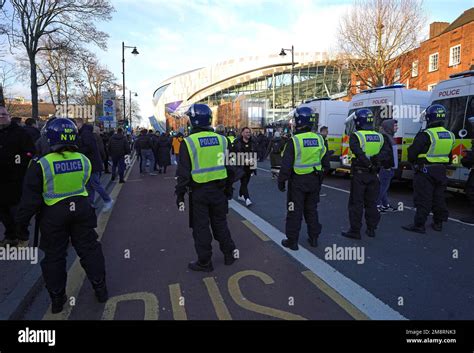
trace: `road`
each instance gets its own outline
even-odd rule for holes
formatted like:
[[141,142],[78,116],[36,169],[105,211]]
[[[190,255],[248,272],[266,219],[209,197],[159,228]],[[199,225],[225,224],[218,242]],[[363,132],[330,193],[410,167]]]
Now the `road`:
[[[112,212],[100,215],[98,229],[105,253],[110,299],[105,305],[97,303],[77,259],[70,266],[67,293],[70,298],[66,311],[57,315],[51,315],[46,291],[42,290],[21,315],[21,319],[86,320],[134,319],[139,320],[255,320],[270,319],[303,320],[429,319],[474,319],[474,275],[472,271],[472,260],[474,253],[474,227],[455,221],[465,212],[466,202],[460,195],[448,198],[452,219],[446,224],[441,234],[428,229],[427,235],[412,234],[402,230],[400,226],[411,222],[413,217],[411,194],[406,185],[394,185],[391,195],[396,204],[403,201],[404,211],[384,215],[375,238],[364,237],[359,241],[341,237],[340,232],[348,228],[347,207],[349,180],[338,177],[326,177],[319,208],[323,229],[318,248],[309,247],[302,227],[299,252],[292,252],[280,246],[280,240],[284,238],[285,194],[278,191],[265,162],[259,166],[258,175],[250,181],[250,194],[254,204],[248,208],[234,198],[229,204],[229,226],[239,251],[239,260],[231,266],[223,266],[223,256],[214,243],[214,273],[196,273],[187,269],[187,263],[196,259],[187,214],[177,210],[174,195],[174,167],[165,175],[140,177],[136,164],[124,184],[117,184],[111,193],[116,202]],[[346,256],[338,259],[343,252]]]

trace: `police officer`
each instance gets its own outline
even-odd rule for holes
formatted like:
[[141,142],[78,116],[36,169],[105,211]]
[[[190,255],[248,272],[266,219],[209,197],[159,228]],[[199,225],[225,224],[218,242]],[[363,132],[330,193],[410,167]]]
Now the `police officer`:
[[329,168],[329,162],[326,157],[326,149],[323,137],[319,134],[311,131],[316,119],[312,109],[308,107],[296,108],[294,116],[296,127],[296,133],[289,141],[284,152],[280,172],[278,178],[278,189],[284,193],[286,180],[288,183],[287,202],[286,233],[287,239],[282,240],[282,245],[292,250],[299,250],[298,242],[303,214],[307,224],[308,240],[312,247],[317,247],[317,241],[322,228],[319,222],[317,208],[323,173],[323,169]]
[[420,132],[416,135],[412,145],[408,149],[408,161],[414,165],[415,173],[413,182],[414,196],[414,201],[416,208],[416,213],[414,219],[414,223],[406,226],[402,226],[403,229],[422,234],[426,233],[425,226],[426,221],[431,211],[433,211],[433,219],[432,228],[436,231],[442,231],[442,222],[448,221],[448,213],[444,193],[447,186],[446,165],[451,164],[452,160],[452,156],[451,152],[455,142],[455,138],[454,134],[443,127],[446,116],[446,109],[441,104],[435,104],[428,107],[425,112],[426,125],[426,129]]
[[[468,179],[466,183],[465,192],[468,198],[470,205],[470,215],[460,219],[463,222],[471,224],[474,224],[474,143],[471,143],[471,150],[466,151],[466,153],[461,162],[464,167],[470,169],[470,173]],[[471,136],[473,137],[472,142],[474,142],[474,116],[468,119],[471,126]]]
[[382,135],[374,131],[374,116],[371,110],[365,108],[356,110],[353,117],[355,123],[356,131],[351,134],[349,140],[349,145],[353,155],[351,162],[351,174],[352,174],[350,195],[348,205],[350,228],[347,232],[342,232],[342,236],[354,239],[361,239],[360,231],[362,227],[362,217],[365,209],[366,233],[369,237],[375,237],[375,231],[380,220],[380,215],[377,209],[376,203],[380,188],[380,184],[377,175],[379,165],[378,154],[380,153],[384,140]]
[[17,222],[22,225],[27,225],[34,214],[40,212],[40,229],[42,235],[40,245],[45,254],[41,264],[44,280],[52,301],[52,313],[60,313],[67,299],[65,292],[67,276],[66,267],[67,250],[70,238],[72,244],[81,260],[82,265],[95,291],[98,301],[102,303],[108,299],[105,277],[105,263],[101,246],[97,239],[97,234],[94,229],[96,225],[96,216],[87,198],[88,194],[85,186],[91,174],[91,163],[85,156],[77,152],[78,148],[77,144],[78,134],[76,125],[69,119],[57,118],[48,125],[46,134],[52,151],[40,159],[32,162],[26,174],[23,194],[17,218]]
[[227,224],[228,200],[232,198],[232,172],[225,164],[225,157],[227,153],[227,141],[226,137],[213,132],[211,125],[212,117],[212,110],[206,104],[193,104],[187,111],[192,127],[191,133],[180,146],[179,161],[177,171],[177,183],[175,191],[177,198],[177,206],[183,211],[185,193],[190,190],[189,203],[190,226],[193,230],[193,236],[198,259],[188,265],[191,270],[209,272],[213,271],[212,256],[212,240],[213,236],[219,243],[224,256],[224,263],[230,266],[235,260],[234,255],[235,245],[233,241]]

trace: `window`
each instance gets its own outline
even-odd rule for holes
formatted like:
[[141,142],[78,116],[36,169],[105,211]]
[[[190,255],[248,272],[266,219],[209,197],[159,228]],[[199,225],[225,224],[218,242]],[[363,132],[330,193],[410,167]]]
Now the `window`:
[[442,104],[446,108],[447,112],[447,118],[445,123],[445,127],[449,130],[455,134],[456,138],[459,138],[459,132],[462,128],[466,128],[469,134],[464,138],[469,139],[473,138],[472,132],[469,128],[471,124],[466,120],[469,118],[469,114],[473,112],[473,96],[462,96],[464,97],[449,98],[447,99],[434,101],[433,104]]
[[401,75],[401,70],[400,68],[396,68],[395,70],[394,77],[394,83],[395,83],[399,82]]
[[430,84],[427,86],[427,90],[429,91],[432,91],[436,85],[437,84]]
[[454,66],[460,64],[461,60],[461,45],[458,45],[450,48],[450,53],[449,66]]
[[412,62],[412,67],[411,76],[413,77],[417,77],[418,75],[418,60]]
[[361,81],[356,81],[356,93],[360,93],[361,90],[360,89]]
[[438,53],[434,53],[436,54],[431,54],[429,57],[429,72],[432,72],[438,70],[438,60],[439,56]]

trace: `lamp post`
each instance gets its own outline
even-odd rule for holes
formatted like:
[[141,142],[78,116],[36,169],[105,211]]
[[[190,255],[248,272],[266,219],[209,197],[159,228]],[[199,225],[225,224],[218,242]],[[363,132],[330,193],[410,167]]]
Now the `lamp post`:
[[[125,122],[126,118],[126,104],[125,85],[125,48],[128,48],[133,49],[132,54],[134,55],[138,55],[139,53],[136,48],[137,47],[125,46],[124,42],[122,42],[122,65],[123,85],[123,116]],[[131,115],[130,117],[130,121],[129,122],[131,127]]]
[[133,93],[135,98],[136,97],[139,95],[135,92],[131,92],[133,91],[129,90],[129,112],[130,124],[130,128],[132,128],[132,101],[131,97]]
[[286,56],[286,51],[291,51],[292,58],[291,77],[291,88],[292,102],[292,106],[293,110],[295,107],[295,103],[294,86],[294,68],[295,64],[294,59],[294,46],[292,45],[291,49],[286,49],[282,48],[280,54],[278,55],[282,56]]

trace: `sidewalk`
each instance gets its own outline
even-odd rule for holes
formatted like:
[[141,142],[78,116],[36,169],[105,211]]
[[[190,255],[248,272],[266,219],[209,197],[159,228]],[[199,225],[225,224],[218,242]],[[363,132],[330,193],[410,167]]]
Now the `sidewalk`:
[[[44,285],[41,274],[40,262],[43,256],[42,251],[38,251],[38,264],[32,264],[27,261],[0,261],[0,320],[16,319],[34,297],[36,293],[42,289]],[[111,174],[102,174],[101,179],[101,183],[109,194],[115,183],[111,181]],[[34,217],[30,224],[30,247],[33,243],[34,233]],[[95,201],[98,206],[98,213],[102,209],[103,202],[97,192]],[[75,256],[68,256],[68,268],[76,256],[75,251],[68,251]],[[3,239],[4,227],[0,222],[0,234]]]

